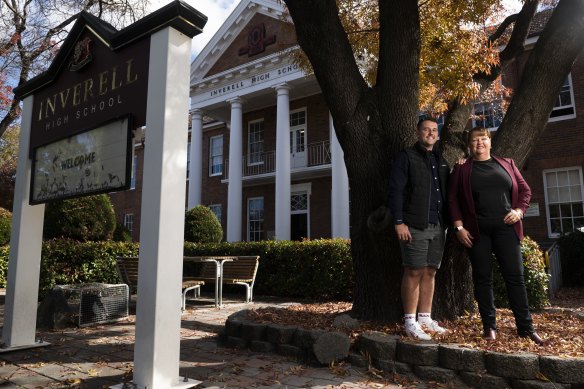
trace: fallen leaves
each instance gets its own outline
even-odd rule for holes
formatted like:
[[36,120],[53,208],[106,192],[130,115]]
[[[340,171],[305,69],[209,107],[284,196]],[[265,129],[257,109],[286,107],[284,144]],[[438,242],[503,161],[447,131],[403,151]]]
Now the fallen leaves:
[[[532,312],[533,322],[538,334],[549,342],[541,348],[528,339],[518,337],[512,312],[507,309],[497,309],[497,341],[487,342],[481,338],[482,326],[478,313],[468,314],[453,321],[439,322],[450,331],[446,334],[432,336],[437,342],[458,344],[464,347],[507,353],[527,352],[542,355],[551,355],[563,357],[584,357],[584,320],[573,312],[584,312],[584,288],[566,288],[559,291],[556,298],[552,300],[553,307],[537,312]],[[333,327],[332,322],[339,314],[351,312],[352,304],[345,302],[327,302],[323,303],[292,305],[286,308],[260,308],[250,311],[249,318],[260,323],[271,323],[283,325],[298,326],[305,328],[343,331],[350,334],[353,340],[361,333],[367,331],[377,331],[389,334],[403,335],[401,324],[384,324],[362,321],[356,330],[345,330]]]

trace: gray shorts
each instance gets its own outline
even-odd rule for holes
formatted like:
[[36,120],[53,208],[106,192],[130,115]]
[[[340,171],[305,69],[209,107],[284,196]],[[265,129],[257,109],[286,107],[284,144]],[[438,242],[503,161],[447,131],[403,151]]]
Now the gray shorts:
[[443,251],[445,243],[446,230],[439,225],[434,225],[430,224],[426,229],[422,230],[410,227],[408,227],[413,239],[409,242],[400,241],[400,245],[402,256],[402,262],[403,266],[415,268],[430,267],[437,269],[440,268]]

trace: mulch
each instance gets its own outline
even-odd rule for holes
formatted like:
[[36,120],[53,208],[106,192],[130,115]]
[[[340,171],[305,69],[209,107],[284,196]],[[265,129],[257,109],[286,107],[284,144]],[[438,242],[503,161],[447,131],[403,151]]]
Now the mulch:
[[[541,310],[532,311],[534,325],[539,335],[548,341],[545,346],[538,346],[530,340],[518,337],[512,313],[507,309],[497,309],[497,341],[487,342],[481,338],[482,326],[478,313],[471,313],[456,320],[440,322],[442,326],[448,329],[448,334],[432,336],[436,341],[442,343],[455,343],[470,348],[506,353],[518,353],[527,352],[540,355],[550,355],[571,358],[584,358],[584,288],[562,288],[551,301],[551,306]],[[346,302],[327,302],[323,303],[293,305],[287,308],[260,308],[251,310],[248,315],[254,322],[297,326],[309,329],[319,329],[339,331],[341,329],[333,327],[333,321],[339,314],[350,313],[353,304]],[[367,331],[374,331],[403,336],[401,324],[391,324],[387,325],[371,322],[361,321],[357,329],[345,331],[355,340],[360,333]]]

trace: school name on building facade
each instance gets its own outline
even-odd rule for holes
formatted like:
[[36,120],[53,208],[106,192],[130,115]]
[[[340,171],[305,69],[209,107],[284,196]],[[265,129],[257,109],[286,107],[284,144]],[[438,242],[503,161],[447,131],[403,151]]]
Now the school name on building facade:
[[207,97],[210,98],[216,97],[233,92],[234,91],[254,86],[255,85],[282,77],[290,73],[299,72],[299,66],[295,64],[292,65],[288,65],[271,71],[256,75],[246,79],[211,90]]

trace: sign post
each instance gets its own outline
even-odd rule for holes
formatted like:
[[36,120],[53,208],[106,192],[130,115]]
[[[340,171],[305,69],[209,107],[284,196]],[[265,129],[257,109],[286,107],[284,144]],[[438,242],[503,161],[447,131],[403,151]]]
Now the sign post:
[[125,189],[129,187],[133,129],[147,126],[148,138],[145,152],[142,208],[144,224],[141,230],[133,385],[137,388],[161,389],[191,387],[200,382],[179,377],[180,345],[181,290],[188,131],[187,126],[191,38],[201,32],[207,18],[182,0],[175,1],[120,31],[90,14],[82,12],[47,71],[15,89],[15,95],[24,101],[14,206],[4,323],[0,352],[47,345],[35,339],[44,203],[54,200]]

